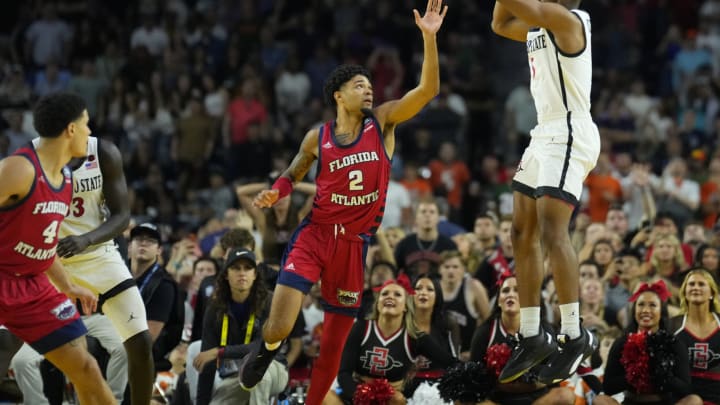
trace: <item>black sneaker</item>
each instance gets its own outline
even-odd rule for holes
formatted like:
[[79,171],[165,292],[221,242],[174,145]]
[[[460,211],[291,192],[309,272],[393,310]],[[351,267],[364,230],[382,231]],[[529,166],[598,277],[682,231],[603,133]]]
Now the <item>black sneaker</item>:
[[517,379],[547,358],[557,350],[557,344],[553,338],[552,334],[541,327],[540,334],[527,338],[520,336],[519,340],[498,379],[500,383],[507,383]]
[[538,377],[539,382],[550,385],[560,382],[568,378],[575,372],[582,361],[591,356],[594,351],[598,348],[598,339],[590,332],[581,326],[581,336],[575,339],[568,339],[566,335],[558,335],[559,350],[547,360],[547,366],[540,370]]
[[249,391],[257,385],[262,379],[266,371],[274,358],[280,347],[270,352],[265,346],[264,341],[260,340],[252,343],[249,353],[241,360],[239,367],[239,376],[241,388]]

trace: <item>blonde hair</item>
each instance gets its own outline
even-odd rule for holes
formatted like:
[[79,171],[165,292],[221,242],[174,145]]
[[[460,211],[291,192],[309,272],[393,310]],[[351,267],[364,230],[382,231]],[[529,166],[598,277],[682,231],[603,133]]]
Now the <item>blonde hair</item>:
[[[415,314],[414,301],[412,298],[403,287],[396,283],[389,284],[390,285],[394,284],[400,286],[405,296],[405,308],[406,310],[403,315],[403,325],[408,334],[412,338],[417,338],[419,334],[418,328],[415,322]],[[378,304],[382,290],[380,290],[376,295],[374,302],[372,313],[369,318],[371,320],[379,320],[380,312],[379,314]],[[387,288],[386,285],[383,289]]]
[[710,312],[720,313],[720,301],[718,298],[718,292],[719,294],[718,286],[710,272],[703,268],[695,268],[688,271],[683,281],[679,290],[681,313],[686,314],[689,309],[685,293],[690,276],[697,274],[702,276],[708,284],[711,290],[710,305]]
[[674,260],[673,258],[674,265],[678,268],[678,272],[684,270],[688,265],[685,259],[681,246],[679,239],[675,236],[671,234],[661,235],[654,241],[653,247],[654,246],[652,254],[650,261],[651,267],[656,271],[660,268],[660,264],[657,258],[657,246],[658,242],[665,240],[669,242],[674,246]]

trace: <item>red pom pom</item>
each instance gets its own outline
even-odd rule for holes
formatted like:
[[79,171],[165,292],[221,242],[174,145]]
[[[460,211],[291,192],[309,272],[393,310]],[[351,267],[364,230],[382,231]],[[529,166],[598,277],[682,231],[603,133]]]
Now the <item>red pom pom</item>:
[[649,367],[650,359],[647,348],[647,334],[643,332],[639,332],[629,334],[623,349],[620,361],[625,370],[627,382],[640,394],[654,393],[656,390],[651,380]]
[[353,398],[353,405],[387,405],[393,396],[395,391],[389,383],[387,379],[376,379],[369,382],[358,385]]
[[508,345],[504,343],[500,344],[495,344],[490,346],[487,351],[485,356],[485,360],[487,368],[494,373],[497,378],[499,376],[512,353],[512,348]]

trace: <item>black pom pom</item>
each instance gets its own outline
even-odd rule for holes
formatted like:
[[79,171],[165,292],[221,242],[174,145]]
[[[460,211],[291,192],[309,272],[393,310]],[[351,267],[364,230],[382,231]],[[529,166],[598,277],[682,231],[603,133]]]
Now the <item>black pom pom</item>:
[[647,336],[647,348],[649,359],[649,369],[651,378],[654,386],[658,388],[660,392],[665,392],[669,387],[669,383],[675,374],[674,370],[677,364],[677,359],[673,349],[676,339],[674,335],[664,330],[660,330]]
[[476,362],[468,362],[464,363],[458,363],[447,370],[446,374],[441,378],[438,384],[438,390],[442,399],[449,402],[457,401],[474,403],[482,401],[488,396],[494,385],[495,379],[488,371],[484,364]]

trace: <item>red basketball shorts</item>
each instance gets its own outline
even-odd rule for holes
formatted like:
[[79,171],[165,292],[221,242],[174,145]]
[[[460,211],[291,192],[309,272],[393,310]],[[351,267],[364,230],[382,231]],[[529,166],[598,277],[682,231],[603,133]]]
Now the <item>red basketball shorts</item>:
[[368,240],[360,236],[347,234],[341,225],[324,225],[303,221],[292,236],[282,260],[277,283],[297,289],[306,294],[310,291],[313,284],[320,280],[323,303],[325,310],[355,317],[360,304],[364,283],[364,266]]
[[80,319],[78,311],[72,301],[66,296],[58,291],[49,281],[45,273],[27,277],[17,277],[4,274],[0,276],[0,322],[11,332],[30,345],[41,354],[48,352],[87,333],[84,325]]

